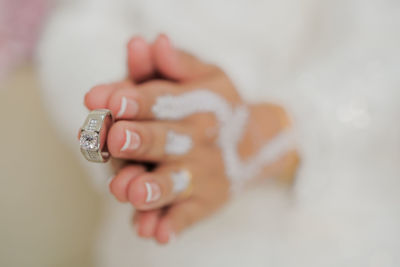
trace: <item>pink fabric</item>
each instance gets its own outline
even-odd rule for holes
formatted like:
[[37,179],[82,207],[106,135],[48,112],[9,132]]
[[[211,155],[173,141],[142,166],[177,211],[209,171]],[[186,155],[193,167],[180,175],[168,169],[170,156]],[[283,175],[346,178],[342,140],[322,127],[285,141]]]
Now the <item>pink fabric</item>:
[[0,0],[0,80],[10,71],[19,64],[30,57],[34,48],[40,29],[48,7],[48,0]]

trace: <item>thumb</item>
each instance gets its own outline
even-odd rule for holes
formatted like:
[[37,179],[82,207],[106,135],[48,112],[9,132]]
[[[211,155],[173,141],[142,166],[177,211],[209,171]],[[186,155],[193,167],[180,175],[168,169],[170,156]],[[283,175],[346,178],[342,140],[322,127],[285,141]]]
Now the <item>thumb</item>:
[[176,49],[172,46],[169,39],[165,34],[160,34],[153,45],[152,50],[153,48],[154,63],[157,69],[161,75],[168,79],[180,81],[185,81],[197,78],[204,75],[209,72],[212,68],[212,66],[201,61],[192,55]]

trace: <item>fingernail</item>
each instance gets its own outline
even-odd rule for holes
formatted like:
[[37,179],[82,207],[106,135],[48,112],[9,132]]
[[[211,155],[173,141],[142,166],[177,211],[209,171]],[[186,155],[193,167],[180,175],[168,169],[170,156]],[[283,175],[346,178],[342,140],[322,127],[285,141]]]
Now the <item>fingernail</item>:
[[125,98],[127,97],[122,97],[121,100],[120,110],[118,112],[116,116],[118,118],[124,117],[131,118],[135,116],[137,114],[138,110],[138,106],[137,102],[131,99]]
[[153,182],[145,182],[146,190],[147,192],[146,203],[153,202],[159,200],[161,196],[161,191],[160,187],[157,183]]
[[125,130],[125,142],[120,151],[133,150],[134,150],[138,149],[141,144],[141,140],[140,136],[136,132],[132,132],[128,130]]

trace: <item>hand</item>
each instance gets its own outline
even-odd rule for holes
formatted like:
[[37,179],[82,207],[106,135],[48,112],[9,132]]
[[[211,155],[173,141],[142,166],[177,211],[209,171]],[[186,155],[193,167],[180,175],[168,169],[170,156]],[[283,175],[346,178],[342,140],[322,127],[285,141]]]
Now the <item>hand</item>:
[[[220,121],[224,107],[245,107],[248,112],[248,121],[243,127],[243,136],[236,145],[239,160],[249,159],[259,151],[260,146],[266,143],[290,124],[282,108],[274,105],[245,105],[230,80],[220,68],[204,63],[190,55],[176,50],[172,47],[167,37],[162,35],[150,46],[142,38],[135,38],[128,44],[128,63],[131,79],[123,82],[94,87],[85,97],[85,104],[89,109],[108,108],[115,114],[118,120],[111,128],[107,140],[110,153],[115,158],[133,161],[157,163],[154,170],[145,170],[143,166],[131,163],[120,169],[110,185],[111,191],[120,202],[129,202],[139,211],[136,217],[139,234],[144,237],[154,237],[161,243],[167,243],[173,235],[178,234],[187,227],[211,214],[222,206],[229,198],[234,174],[230,175],[231,168],[221,141],[221,129],[230,124]],[[259,174],[263,176],[280,176],[287,174],[292,175],[295,168],[296,158],[294,152],[289,152],[281,158],[262,167]],[[187,110],[193,109],[197,101],[205,101],[199,105],[200,110],[184,115],[175,112],[186,105]],[[205,112],[201,111],[210,102],[217,103]],[[244,179],[252,178],[253,174],[248,173]],[[226,143],[225,148],[230,145]]]

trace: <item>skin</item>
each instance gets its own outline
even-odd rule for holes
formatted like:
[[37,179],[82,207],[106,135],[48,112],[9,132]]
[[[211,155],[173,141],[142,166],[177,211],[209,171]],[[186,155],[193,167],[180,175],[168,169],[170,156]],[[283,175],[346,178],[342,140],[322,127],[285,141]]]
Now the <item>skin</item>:
[[[244,160],[258,151],[260,145],[264,144],[285,128],[289,127],[289,120],[284,110],[280,106],[265,103],[254,105],[244,103],[229,78],[220,68],[203,62],[193,56],[175,49],[166,35],[160,35],[154,43],[150,44],[140,37],[133,38],[128,44],[128,59],[129,79],[116,83],[97,86],[91,89],[85,96],[85,104],[89,109],[108,108],[115,114],[119,114],[123,97],[127,98],[127,107],[110,129],[107,141],[109,150],[113,158],[123,160],[123,164],[118,167],[116,175],[110,184],[110,191],[120,202],[130,202],[136,210],[134,220],[139,237],[153,238],[162,244],[169,242],[174,235],[178,235],[185,229],[215,212],[229,200],[230,196],[229,190],[230,184],[225,174],[225,170],[220,151],[215,142],[217,135],[215,118],[210,114],[197,114],[180,121],[160,121],[155,118],[151,110],[157,97],[167,94],[178,94],[199,88],[206,88],[222,96],[232,104],[246,104],[250,111],[250,119],[243,139],[237,149]],[[261,177],[277,176],[289,181],[293,176],[297,165],[297,156],[294,151],[289,153],[277,163],[265,167]],[[167,155],[164,150],[167,130],[191,136],[193,141],[193,148],[186,155]],[[192,191],[189,195],[172,193],[171,172],[178,171],[183,169],[189,170],[192,175]],[[160,199],[147,203],[146,183],[155,183],[160,189]],[[137,137],[135,143],[122,151],[126,141],[126,129]],[[142,165],[132,163],[132,160],[136,162],[156,162],[156,167],[150,171],[145,169]]]

